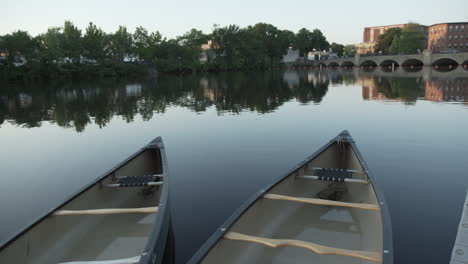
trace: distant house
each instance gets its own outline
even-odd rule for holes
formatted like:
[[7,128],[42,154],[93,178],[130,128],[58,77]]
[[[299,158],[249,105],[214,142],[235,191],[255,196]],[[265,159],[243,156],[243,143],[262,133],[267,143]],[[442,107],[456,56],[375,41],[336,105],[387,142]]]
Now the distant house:
[[287,63],[292,62],[296,62],[299,57],[299,51],[300,50],[294,49],[291,47],[289,47],[287,51],[286,55],[283,56],[282,62]]
[[331,59],[336,58],[338,57],[336,53],[332,53],[330,49],[330,51],[316,51],[315,49],[307,54],[307,59],[312,61],[315,60]]
[[201,47],[201,53],[199,59],[200,63],[206,63],[216,58],[216,53],[213,47],[212,41],[210,39],[206,44],[202,44]]

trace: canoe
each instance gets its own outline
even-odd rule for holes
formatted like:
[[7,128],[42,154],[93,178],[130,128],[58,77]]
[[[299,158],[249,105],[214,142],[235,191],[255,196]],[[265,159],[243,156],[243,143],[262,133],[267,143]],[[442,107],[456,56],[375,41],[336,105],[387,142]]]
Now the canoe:
[[127,264],[134,263],[148,264],[152,263],[170,263],[173,241],[169,209],[169,196],[168,183],[169,177],[163,141],[158,137],[140,150],[69,198],[59,206],[51,210],[45,215],[7,241],[3,241],[0,250],[0,263],[20,263],[25,264],[48,263],[79,263],[98,264],[123,263]]
[[192,264],[197,263],[211,264],[216,263],[304,263],[324,264],[339,263],[382,263],[389,264],[393,263],[391,224],[386,203],[377,186],[374,178],[348,131],[343,131],[315,153],[302,162],[276,181],[256,193],[230,216],[188,261]]

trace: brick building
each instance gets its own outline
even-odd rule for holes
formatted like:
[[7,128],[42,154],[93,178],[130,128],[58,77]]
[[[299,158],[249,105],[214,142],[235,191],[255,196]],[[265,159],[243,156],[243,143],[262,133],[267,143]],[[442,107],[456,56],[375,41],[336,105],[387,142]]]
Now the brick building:
[[459,22],[457,23],[446,23],[431,25],[428,30],[428,49],[436,52],[445,51],[468,51],[468,22]]
[[378,41],[378,37],[383,34],[387,31],[392,28],[403,28],[409,24],[397,24],[395,25],[377,26],[364,28],[363,39],[363,43],[367,43],[372,42],[374,43]]
[[378,26],[364,28],[363,37],[363,42],[354,46],[356,46],[356,52],[359,54],[375,53],[375,46],[378,40],[379,36],[383,34],[387,31],[392,28],[404,28],[404,27],[409,24],[398,24],[394,25]]
[[[380,35],[382,35],[389,30],[393,28],[401,28],[401,29],[405,28],[408,24],[394,24],[396,25],[377,26],[364,28],[363,37],[363,42],[355,45],[356,47],[356,52],[359,54],[375,53],[375,46],[377,43]],[[421,25],[424,36],[427,38],[427,31],[428,27]]]

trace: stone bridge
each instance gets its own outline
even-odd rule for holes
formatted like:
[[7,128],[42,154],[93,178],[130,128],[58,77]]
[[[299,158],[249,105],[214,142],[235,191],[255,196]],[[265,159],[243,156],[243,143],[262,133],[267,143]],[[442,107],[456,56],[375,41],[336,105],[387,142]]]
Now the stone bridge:
[[370,66],[377,67],[375,66],[390,67],[394,64],[395,67],[400,66],[406,67],[417,66],[435,66],[458,65],[463,65],[464,68],[468,68],[468,52],[458,53],[439,53],[435,54],[427,50],[420,54],[406,55],[389,55],[367,56],[362,56],[357,54],[353,57],[322,60],[316,61],[316,66],[331,67],[343,67],[363,66],[365,67]]

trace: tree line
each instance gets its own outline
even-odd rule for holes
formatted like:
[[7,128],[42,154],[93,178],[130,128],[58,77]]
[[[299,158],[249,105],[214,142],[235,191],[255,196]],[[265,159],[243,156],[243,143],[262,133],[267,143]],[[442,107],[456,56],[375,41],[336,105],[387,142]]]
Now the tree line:
[[[71,21],[65,21],[63,26],[50,28],[44,33],[34,37],[27,32],[21,30],[0,36],[0,72],[10,77],[32,76],[53,77],[64,75],[88,74],[103,76],[113,76],[145,73],[152,68],[162,72],[224,71],[233,70],[268,69],[280,66],[282,58],[290,47],[297,48],[302,56],[313,49],[320,50],[328,49],[331,45],[319,29],[310,30],[303,28],[296,33],[288,30],[282,30],[270,24],[260,23],[242,28],[236,25],[220,26],[215,24],[211,33],[205,34],[201,30],[193,29],[180,36],[170,39],[164,37],[157,31],[151,32],[142,27],[137,27],[133,33],[124,26],[119,26],[114,33],[107,33],[91,22],[83,31],[75,26]],[[211,40],[211,48],[208,53],[200,47]],[[201,56],[207,57],[204,61],[200,60]]]

